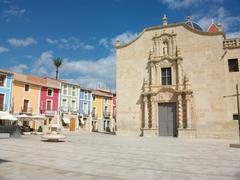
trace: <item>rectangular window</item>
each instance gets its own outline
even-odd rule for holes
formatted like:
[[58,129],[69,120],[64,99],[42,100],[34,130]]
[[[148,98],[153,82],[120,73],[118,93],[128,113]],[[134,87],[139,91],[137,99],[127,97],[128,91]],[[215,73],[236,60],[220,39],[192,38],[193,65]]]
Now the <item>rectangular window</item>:
[[172,85],[171,69],[172,68],[161,68],[162,83],[162,85]]
[[86,90],[84,93],[84,99],[86,99],[87,101],[88,97],[88,92]]
[[52,89],[48,89],[47,92],[48,97],[49,96],[53,96],[53,90]]
[[25,84],[25,92],[29,92],[30,88],[28,84]]
[[4,111],[4,94],[0,94],[0,111]]
[[63,88],[63,94],[66,95],[67,95],[67,85],[64,85]]
[[228,62],[229,72],[239,72],[239,70],[238,59],[228,59]]
[[47,111],[51,111],[52,109],[52,101],[51,100],[47,100]]
[[1,74],[0,77],[0,86],[4,86],[5,80],[6,79],[6,75]]
[[74,100],[72,100],[72,108],[76,108],[76,101]]
[[74,87],[72,87],[72,96],[76,96],[76,88]]
[[92,95],[93,102],[94,101],[96,100],[96,96],[94,95]]
[[88,103],[84,102],[83,107],[84,114],[88,114]]
[[108,100],[106,97],[104,100],[105,104],[109,101]]

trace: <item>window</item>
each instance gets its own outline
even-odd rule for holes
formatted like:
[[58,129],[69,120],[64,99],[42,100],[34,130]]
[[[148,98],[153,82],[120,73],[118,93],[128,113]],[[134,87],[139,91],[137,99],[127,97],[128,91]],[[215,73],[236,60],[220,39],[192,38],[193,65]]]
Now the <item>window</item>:
[[107,103],[108,101],[107,97],[106,99],[105,97],[104,102]]
[[25,92],[29,92],[30,88],[28,84],[25,84]]
[[72,108],[76,108],[76,101],[74,100],[72,100]]
[[84,114],[88,114],[88,103],[84,102],[83,106],[83,110]]
[[0,86],[4,86],[5,80],[6,79],[6,75],[1,74],[0,77]]
[[88,99],[88,92],[86,90],[84,93],[84,99]]
[[51,111],[52,109],[52,101],[51,100],[47,100],[47,109],[46,107],[47,111]]
[[49,96],[53,96],[53,90],[52,89],[48,89],[47,92],[48,97]]
[[92,95],[93,101],[97,100],[96,99],[96,96],[94,95]]
[[239,70],[238,59],[229,59],[228,62],[229,72],[239,72]]
[[76,88],[74,87],[72,87],[72,96],[76,96]]
[[171,68],[161,68],[162,83],[162,85],[172,85],[171,72]]
[[67,85],[64,85],[63,90],[63,94],[66,95],[67,95]]
[[63,107],[67,107],[67,100],[65,99],[62,100],[63,104]]

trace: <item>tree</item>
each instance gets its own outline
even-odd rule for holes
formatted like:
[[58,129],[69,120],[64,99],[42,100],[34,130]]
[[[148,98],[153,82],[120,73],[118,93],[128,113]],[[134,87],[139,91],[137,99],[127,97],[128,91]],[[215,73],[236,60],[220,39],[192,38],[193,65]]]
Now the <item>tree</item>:
[[58,80],[58,72],[59,68],[62,64],[62,62],[63,60],[59,57],[54,60],[53,61],[54,65],[56,68],[56,80]]

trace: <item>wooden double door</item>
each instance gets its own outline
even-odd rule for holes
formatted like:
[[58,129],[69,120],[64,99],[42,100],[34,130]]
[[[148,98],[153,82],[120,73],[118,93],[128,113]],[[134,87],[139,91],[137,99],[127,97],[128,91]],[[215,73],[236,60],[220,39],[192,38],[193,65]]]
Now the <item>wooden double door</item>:
[[159,131],[159,135],[162,136],[168,136],[177,137],[177,128],[176,111],[176,103],[160,103],[158,106]]

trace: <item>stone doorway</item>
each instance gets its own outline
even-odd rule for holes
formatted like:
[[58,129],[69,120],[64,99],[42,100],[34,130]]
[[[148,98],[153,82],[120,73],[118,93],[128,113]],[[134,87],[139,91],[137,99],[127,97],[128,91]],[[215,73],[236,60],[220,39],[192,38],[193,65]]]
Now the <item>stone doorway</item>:
[[158,107],[158,111],[159,129],[159,136],[168,136],[177,137],[177,128],[176,111],[176,103],[159,103]]

